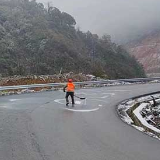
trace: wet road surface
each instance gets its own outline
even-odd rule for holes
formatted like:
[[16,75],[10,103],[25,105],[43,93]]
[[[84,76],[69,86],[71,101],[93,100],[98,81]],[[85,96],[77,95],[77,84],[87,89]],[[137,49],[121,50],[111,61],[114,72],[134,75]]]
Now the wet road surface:
[[76,103],[75,108],[70,105],[66,109],[63,91],[52,91],[37,93],[0,97],[0,160],[152,160],[159,160],[160,141],[150,137],[138,131],[122,122],[119,118],[116,111],[116,104],[125,99],[135,96],[160,90],[160,84],[145,84],[141,85],[132,85],[97,88],[76,90],[76,95],[80,97],[86,97],[86,100],[75,99]]

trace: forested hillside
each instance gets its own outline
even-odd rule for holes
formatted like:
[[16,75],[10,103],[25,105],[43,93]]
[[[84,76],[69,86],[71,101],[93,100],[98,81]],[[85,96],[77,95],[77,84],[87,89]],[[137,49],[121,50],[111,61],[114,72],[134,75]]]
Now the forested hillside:
[[0,73],[2,76],[15,75],[28,75],[32,74],[39,75],[54,74],[61,72],[89,73],[98,76],[106,75],[107,78],[120,78],[143,77],[145,76],[142,66],[134,59],[136,58],[130,56],[125,49],[111,42],[110,36],[104,36],[101,38],[97,35],[90,32],[85,33],[75,28],[76,22],[72,16],[64,12],[62,12],[58,9],[51,6],[45,7],[40,3],[38,3],[34,0],[0,0]]

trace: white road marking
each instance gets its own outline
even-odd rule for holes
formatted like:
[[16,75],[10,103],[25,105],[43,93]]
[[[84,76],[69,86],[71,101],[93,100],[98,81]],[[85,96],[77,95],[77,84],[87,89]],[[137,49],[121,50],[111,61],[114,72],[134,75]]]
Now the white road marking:
[[75,94],[82,95],[96,95],[96,93],[89,93],[79,92],[81,93],[77,93]]
[[127,92],[131,90],[108,90],[106,91],[117,92]]
[[[103,107],[104,106],[100,104],[99,103],[98,108],[88,109],[83,110],[85,109],[78,109],[64,108],[63,109],[75,112],[91,112],[99,110],[102,106]],[[65,105],[65,99],[58,99],[54,100],[54,102],[64,105]],[[97,101],[106,102],[98,99],[97,99],[90,99],[93,101]],[[80,101],[75,101],[75,103],[79,105],[83,103]],[[86,105],[86,99],[85,102],[83,105]]]
[[9,99],[10,102],[12,102],[20,100],[21,99]]
[[99,97],[103,99],[104,99],[110,96],[102,96],[104,97]]
[[81,104],[81,101],[75,101],[75,104]]
[[[115,93],[102,93],[102,95],[106,95],[107,96],[97,97],[95,98],[97,99],[104,99],[109,97],[110,96],[115,96]],[[109,96],[108,97],[108,95],[109,95]],[[90,98],[91,98],[91,97],[90,96]]]
[[91,112],[99,110],[101,108],[97,108],[88,110],[78,110],[67,108],[65,108],[63,109],[75,112]]
[[[53,101],[60,104],[62,104],[64,105],[65,103],[65,99],[57,99]],[[79,104],[78,105],[83,103],[80,101],[75,101],[75,104]],[[64,103],[62,102],[60,101],[64,101]]]
[[13,109],[11,106],[4,105],[0,105],[0,108]]
[[109,94],[107,95],[115,96],[115,93],[101,93],[104,94]]
[[106,101],[95,98],[89,98],[92,100],[98,101],[106,103],[109,103]]
[[66,104],[59,101],[65,101],[65,99],[57,99],[53,101],[60,104],[64,104],[62,105]]

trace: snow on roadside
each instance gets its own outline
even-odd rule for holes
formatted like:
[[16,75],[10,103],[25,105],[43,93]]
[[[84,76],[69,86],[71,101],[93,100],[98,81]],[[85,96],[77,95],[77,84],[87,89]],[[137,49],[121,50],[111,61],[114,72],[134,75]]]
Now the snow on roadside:
[[[160,134],[160,130],[147,122],[147,120],[152,121],[150,122],[155,123],[152,119],[153,116],[149,114],[149,116],[142,117],[144,116],[140,114],[143,112],[141,111],[145,110],[149,112],[151,112],[152,111],[148,108],[153,104],[153,97],[150,97],[154,95],[148,95],[150,96],[146,96],[133,99],[126,100],[122,102],[122,103],[118,105],[118,112],[120,116],[120,118],[128,124],[132,126],[140,131],[145,133],[160,140],[160,136],[159,138],[156,134],[153,133],[156,132],[158,134]],[[131,117],[127,114],[127,111],[133,107],[133,106],[138,103],[140,103],[140,104],[133,112],[133,113],[141,123],[144,126],[136,126],[133,121]],[[160,100],[160,94],[155,94],[154,97],[156,100],[157,104],[159,104]],[[142,127],[145,126],[147,128],[148,128],[154,132],[145,131],[147,130],[146,129]],[[152,110],[157,109],[157,111],[160,107],[155,107],[157,108],[152,108]]]
[[143,132],[145,131],[144,128],[134,125],[132,126],[134,127],[140,131]]
[[[129,105],[120,104],[118,107],[119,113],[121,117],[121,119],[123,119],[126,123],[131,124],[133,123],[133,121],[128,115],[126,112],[132,105],[133,107],[133,102],[129,101]],[[122,110],[123,112],[124,113],[121,112]]]
[[142,111],[142,109],[146,108],[147,104],[148,103],[143,103],[139,105],[140,106],[136,108],[133,112],[142,124],[148,128],[158,133],[160,133],[160,130],[153,126],[148,123],[142,116],[140,112]]

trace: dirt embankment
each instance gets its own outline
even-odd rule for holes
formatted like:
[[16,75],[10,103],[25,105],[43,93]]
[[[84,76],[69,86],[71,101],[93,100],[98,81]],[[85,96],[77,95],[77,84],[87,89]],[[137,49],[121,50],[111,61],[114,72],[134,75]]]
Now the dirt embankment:
[[0,86],[5,86],[22,85],[39,84],[52,83],[59,83],[68,82],[66,81],[70,78],[72,78],[74,82],[81,81],[87,81],[92,79],[92,76],[83,74],[82,73],[78,74],[68,73],[67,74],[51,75],[46,75],[38,76],[32,75],[34,76],[28,76],[24,77],[22,76],[17,76],[2,78],[0,80]]
[[[0,86],[6,86],[23,85],[38,84],[55,83],[60,83],[67,82],[69,78],[72,78],[74,82],[78,82],[85,81],[93,80],[94,76],[90,75],[86,75],[81,73],[77,74],[75,74],[71,72],[71,73],[62,74],[56,75],[45,75],[37,76],[33,75],[24,77],[22,76],[17,76],[1,78],[0,81]],[[38,88],[30,88],[30,90],[35,91],[40,91],[46,89],[50,89],[53,87],[42,87]],[[16,90],[12,90],[2,91],[5,92],[12,92],[16,93],[21,91],[23,89],[20,89]]]

